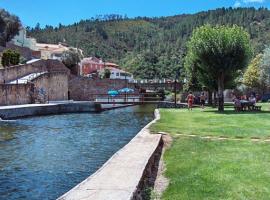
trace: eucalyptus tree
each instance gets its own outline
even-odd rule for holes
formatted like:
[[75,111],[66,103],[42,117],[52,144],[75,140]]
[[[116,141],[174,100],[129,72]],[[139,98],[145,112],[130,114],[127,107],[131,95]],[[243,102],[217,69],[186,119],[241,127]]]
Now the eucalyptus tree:
[[213,88],[217,88],[218,90],[219,107],[218,108],[219,111],[224,111],[224,97],[223,95],[225,87],[225,83],[233,82],[233,80],[239,72],[239,70],[244,69],[247,65],[249,61],[252,54],[252,51],[249,34],[242,28],[238,26],[234,25],[232,27],[226,26],[215,26],[205,25],[194,30],[192,35],[187,45],[187,53],[190,57],[190,67],[192,66],[192,62],[196,62],[196,66],[198,74],[198,77],[202,77],[208,79],[209,85]]

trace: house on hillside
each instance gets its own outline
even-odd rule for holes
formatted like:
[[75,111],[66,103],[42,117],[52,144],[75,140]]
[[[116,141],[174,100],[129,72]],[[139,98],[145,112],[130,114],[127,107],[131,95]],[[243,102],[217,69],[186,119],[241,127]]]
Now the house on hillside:
[[115,64],[116,63],[106,62],[102,61],[102,60],[95,57],[91,57],[87,58],[84,58],[79,65],[80,69],[80,75],[83,76],[91,76],[91,74],[95,74],[104,70],[105,68],[110,70],[111,74],[110,79],[119,79],[126,80],[130,81],[133,80],[133,75],[130,73],[120,69],[119,65]]
[[107,69],[109,69],[111,73],[110,78],[111,79],[115,79],[128,80],[129,82],[133,80],[133,75],[130,73],[120,69],[113,67],[107,67]]
[[[66,44],[63,43],[55,44],[38,43],[35,38],[28,37],[26,31],[24,27],[22,27],[17,35],[10,41],[10,45],[12,45],[14,50],[15,46],[16,47],[20,49],[25,48],[29,49],[32,53],[32,57],[36,58],[40,58],[46,60],[48,59],[59,60],[61,61],[63,53],[71,49],[74,49],[78,51],[82,54],[82,50],[77,48],[71,47],[70,47]],[[29,59],[29,57],[26,58]]]
[[38,43],[37,42],[36,47],[41,53],[41,59],[46,59],[44,60],[50,59],[57,60],[61,60],[62,56],[62,55],[64,52],[69,50],[69,47],[60,43],[58,44],[50,44],[42,43]]

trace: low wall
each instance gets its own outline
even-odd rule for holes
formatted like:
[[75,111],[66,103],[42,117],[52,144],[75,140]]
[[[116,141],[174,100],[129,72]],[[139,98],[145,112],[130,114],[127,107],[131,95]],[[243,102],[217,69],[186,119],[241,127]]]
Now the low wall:
[[5,120],[9,119],[13,119],[26,117],[33,116],[50,115],[55,114],[72,113],[93,112],[97,112],[101,111],[101,106],[100,104],[96,104],[92,102],[78,102],[74,103],[70,103],[48,104],[33,104],[29,105],[13,106],[8,106],[0,107],[0,118]]
[[107,94],[108,90],[112,89],[117,90],[127,87],[134,88],[134,84],[128,84],[125,80],[109,79],[95,80],[87,78],[81,77],[76,77],[72,76],[71,78],[70,76],[69,84],[70,98],[77,101],[86,101],[93,100],[97,97],[96,96],[92,94]]
[[0,84],[0,106],[8,105],[25,104],[29,104],[32,102],[31,91],[33,88],[33,84],[29,84],[17,84],[13,85],[9,84]]
[[106,199],[117,200],[143,199],[143,191],[149,183],[149,177],[156,174],[154,167],[156,160],[159,160],[161,146],[162,144],[162,136],[159,134],[151,134],[149,128],[154,123],[160,118],[158,110],[156,110],[155,113],[156,118],[144,128],[124,147],[116,153],[94,174],[62,196],[57,199],[60,200],[89,199],[102,200]]

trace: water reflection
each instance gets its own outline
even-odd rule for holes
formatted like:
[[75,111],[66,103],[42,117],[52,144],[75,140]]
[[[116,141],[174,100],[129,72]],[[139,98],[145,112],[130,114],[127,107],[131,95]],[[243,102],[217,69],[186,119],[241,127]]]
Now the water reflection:
[[6,138],[1,140],[0,145],[0,199],[54,199],[60,195],[67,191],[95,171],[114,153],[122,147],[133,138],[136,133],[152,119],[153,115],[153,107],[145,106],[138,106],[104,112],[99,114],[74,114],[31,118],[19,120],[11,123],[1,123],[0,132],[1,138]]

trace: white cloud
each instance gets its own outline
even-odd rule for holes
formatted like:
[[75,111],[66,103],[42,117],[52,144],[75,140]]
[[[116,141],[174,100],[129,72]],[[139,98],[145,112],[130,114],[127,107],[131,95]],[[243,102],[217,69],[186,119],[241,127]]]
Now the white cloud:
[[236,0],[235,4],[234,2],[234,7],[239,7],[243,4],[258,3],[263,3],[267,0]]
[[241,2],[240,1],[236,1],[233,7],[237,8],[241,6]]
[[244,3],[262,3],[266,0],[243,0]]

